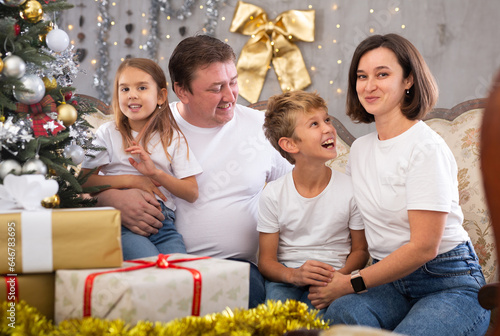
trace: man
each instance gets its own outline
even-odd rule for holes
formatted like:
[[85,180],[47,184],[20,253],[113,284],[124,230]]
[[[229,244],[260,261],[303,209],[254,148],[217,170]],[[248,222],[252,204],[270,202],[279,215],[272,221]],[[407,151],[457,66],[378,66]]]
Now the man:
[[[176,227],[183,236],[188,253],[193,254],[247,261],[251,263],[250,290],[250,309],[265,301],[264,281],[256,266],[258,243],[257,220],[258,200],[265,183],[274,180],[293,168],[266,140],[262,129],[264,114],[237,104],[238,90],[235,54],[229,45],[215,38],[203,34],[182,40],[171,55],[169,69],[174,91],[180,101],[171,103],[170,107],[180,128],[185,135],[190,147],[203,169],[203,173],[197,177],[199,192],[199,199],[193,204],[176,199]],[[145,235],[154,234],[157,230],[161,216],[155,207],[156,202],[150,195],[138,190],[109,190],[99,196],[99,205],[110,205],[122,211],[122,224],[134,232]]]

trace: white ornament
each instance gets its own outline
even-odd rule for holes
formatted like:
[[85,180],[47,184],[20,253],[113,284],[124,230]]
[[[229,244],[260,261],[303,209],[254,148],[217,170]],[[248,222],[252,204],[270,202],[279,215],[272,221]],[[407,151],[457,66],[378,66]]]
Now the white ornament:
[[24,76],[26,69],[26,64],[22,58],[18,56],[14,55],[9,55],[3,59],[4,66],[2,72],[5,76],[12,78],[20,78]]
[[47,174],[47,166],[37,157],[35,157],[35,158],[27,160],[24,164],[22,168],[22,173],[25,174],[38,174],[43,175]]
[[9,174],[13,174],[12,173],[17,175],[21,174],[22,170],[21,166],[17,161],[9,159],[10,160],[5,160],[0,162],[0,178],[3,179]]
[[48,47],[52,50],[56,52],[61,52],[67,49],[70,40],[68,35],[64,30],[58,29],[52,29],[46,36],[46,43]]
[[45,93],[45,87],[43,81],[36,75],[31,74],[23,76],[20,80],[26,89],[28,89],[33,92],[28,92],[19,90],[19,88],[14,87],[13,94],[16,100],[22,103],[27,105],[31,105],[39,102],[44,97]]
[[27,0],[0,0],[0,3],[10,7],[17,7],[23,4]]
[[83,162],[85,155],[83,148],[75,144],[71,144],[64,148],[64,155],[66,158],[71,159],[74,164],[78,165]]

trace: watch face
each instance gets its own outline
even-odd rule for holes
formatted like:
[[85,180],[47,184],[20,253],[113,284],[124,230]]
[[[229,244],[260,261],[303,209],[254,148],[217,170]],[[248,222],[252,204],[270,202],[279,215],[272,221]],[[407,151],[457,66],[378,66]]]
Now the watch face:
[[353,288],[356,293],[362,292],[362,291],[366,290],[366,287],[363,280],[361,276],[356,276],[358,277],[351,278],[351,283]]

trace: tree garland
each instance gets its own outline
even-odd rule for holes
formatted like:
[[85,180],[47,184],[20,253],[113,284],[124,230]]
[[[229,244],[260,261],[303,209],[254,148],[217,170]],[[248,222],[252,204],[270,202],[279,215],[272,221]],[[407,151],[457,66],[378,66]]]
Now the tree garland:
[[99,99],[109,105],[110,103],[109,81],[108,76],[110,64],[108,40],[109,36],[109,30],[111,26],[111,19],[109,13],[109,0],[101,0],[98,5],[98,31],[96,45],[97,43],[98,59],[96,72],[94,75],[94,86],[97,90],[99,97]]
[[220,313],[209,314],[202,317],[190,316],[173,320],[167,323],[154,323],[147,321],[142,321],[133,326],[129,326],[121,320],[106,320],[94,318],[64,320],[56,326],[36,309],[30,306],[23,301],[15,305],[14,323],[9,318],[10,314],[8,310],[11,306],[11,302],[3,302],[2,307],[0,329],[0,335],[78,335],[82,336],[105,335],[141,336],[188,335],[213,336],[220,335],[243,336],[261,335],[280,336],[289,331],[301,329],[329,329],[326,322],[316,317],[318,310],[308,310],[308,306],[304,303],[287,299],[286,303],[270,301],[255,308],[246,310],[232,310],[228,308]]
[[[100,0],[98,7],[99,8],[98,17],[99,17],[97,42],[98,57],[96,73],[94,75],[94,85],[99,95],[99,99],[109,104],[110,102],[109,82],[108,77],[110,63],[108,42],[109,32],[111,25],[111,19],[109,13],[109,0]],[[159,16],[161,11],[167,16],[181,20],[189,18],[192,14],[192,8],[197,0],[184,0],[180,9],[172,9],[171,0],[151,0],[148,19],[150,26],[149,36],[146,42],[142,47],[147,52],[150,59],[157,60],[159,37]],[[206,18],[203,29],[206,35],[214,36],[219,14],[218,7],[220,2],[225,2],[225,0],[206,0]]]

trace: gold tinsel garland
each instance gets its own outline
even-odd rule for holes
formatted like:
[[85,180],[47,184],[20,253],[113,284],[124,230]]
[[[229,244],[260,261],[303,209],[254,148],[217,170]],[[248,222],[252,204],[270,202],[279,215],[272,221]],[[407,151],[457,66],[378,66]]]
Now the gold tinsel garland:
[[65,320],[56,326],[36,309],[22,301],[15,305],[15,323],[7,318],[12,315],[7,311],[10,307],[8,302],[3,302],[2,306],[0,330],[0,335],[65,335],[92,336],[96,335],[151,336],[182,335],[200,335],[255,336],[259,335],[274,336],[280,336],[289,331],[301,329],[328,329],[327,323],[317,317],[318,310],[309,310],[307,304],[289,299],[285,303],[270,301],[255,308],[246,310],[240,309],[233,310],[227,309],[220,313],[209,314],[201,317],[191,316],[173,320],[167,323],[141,321],[134,326],[129,326],[121,320],[107,320],[92,318]]

